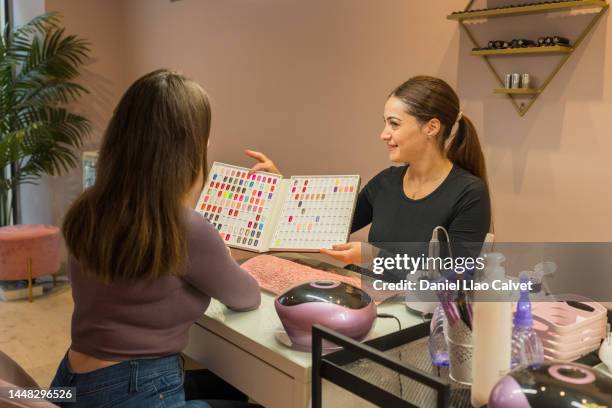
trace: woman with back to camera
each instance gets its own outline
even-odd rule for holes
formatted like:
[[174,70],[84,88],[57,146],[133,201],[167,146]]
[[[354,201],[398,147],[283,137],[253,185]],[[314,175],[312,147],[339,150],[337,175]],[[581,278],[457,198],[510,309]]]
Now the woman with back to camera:
[[[358,196],[351,233],[371,224],[368,241],[375,244],[402,243],[424,243],[430,241],[433,229],[440,225],[448,231],[454,254],[474,255],[485,238],[491,223],[491,212],[484,156],[473,124],[460,109],[459,99],[451,87],[443,80],[428,76],[415,76],[393,90],[385,103],[383,119],[385,124],[380,137],[387,147],[390,161],[405,165],[384,169],[367,183]],[[361,263],[362,243],[350,242],[320,251],[346,263]],[[247,155],[259,161],[253,166],[252,171],[263,170],[280,173],[272,161],[260,152],[246,150]]]
[[246,311],[258,308],[260,301],[260,290],[255,280],[234,261],[213,226],[193,210],[206,177],[206,157],[211,118],[209,100],[204,90],[195,82],[169,70],[157,70],[137,80],[122,97],[111,119],[102,141],[95,184],[80,195],[68,212],[63,223],[63,233],[69,252],[68,267],[74,302],[71,333],[72,341],[52,383],[53,387],[76,387],[76,407],[149,407],[212,406],[202,401],[184,401],[183,370],[179,353],[187,344],[189,327],[204,313],[212,296],[236,311]]

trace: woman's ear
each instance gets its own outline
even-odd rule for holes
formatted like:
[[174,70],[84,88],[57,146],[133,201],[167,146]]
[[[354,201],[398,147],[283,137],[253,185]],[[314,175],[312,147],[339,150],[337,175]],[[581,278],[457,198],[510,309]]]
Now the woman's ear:
[[433,118],[427,122],[424,126],[424,133],[427,135],[428,139],[435,138],[440,132],[441,127],[441,123],[438,118]]

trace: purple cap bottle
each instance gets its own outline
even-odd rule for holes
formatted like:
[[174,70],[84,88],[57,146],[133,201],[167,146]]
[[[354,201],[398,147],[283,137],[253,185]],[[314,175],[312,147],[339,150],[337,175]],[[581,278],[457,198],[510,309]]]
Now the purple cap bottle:
[[[533,319],[530,300],[529,299],[529,290],[521,290],[519,299],[514,317],[513,324],[516,329],[517,327],[524,328],[532,328],[533,324]],[[520,283],[523,285],[527,285],[529,282],[529,278],[527,273],[523,272],[520,276]]]
[[[544,360],[544,352],[541,340],[533,329],[533,319],[528,288],[521,291],[514,318],[514,322],[512,341],[511,368],[528,367],[540,366]],[[530,281],[527,273],[521,273],[520,278],[520,282],[526,284]]]

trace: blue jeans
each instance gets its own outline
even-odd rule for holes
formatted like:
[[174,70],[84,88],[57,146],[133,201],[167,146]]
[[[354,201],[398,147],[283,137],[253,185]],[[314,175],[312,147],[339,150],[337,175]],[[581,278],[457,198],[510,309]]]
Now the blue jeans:
[[76,387],[76,402],[64,403],[55,403],[61,407],[86,408],[173,408],[177,407],[204,408],[210,408],[210,405],[202,401],[185,401],[183,385],[184,373],[181,360],[178,354],[154,359],[130,360],[90,372],[81,374],[77,374],[70,371],[67,354],[62,360],[50,387]]

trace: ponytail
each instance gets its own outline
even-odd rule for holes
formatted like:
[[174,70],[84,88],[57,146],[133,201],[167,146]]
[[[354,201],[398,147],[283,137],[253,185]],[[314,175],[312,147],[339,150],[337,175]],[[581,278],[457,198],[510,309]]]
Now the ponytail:
[[[482,180],[488,190],[488,182],[485,162],[484,157],[474,124],[462,113],[458,123],[457,134],[449,136],[452,138],[446,152],[447,157],[451,162],[456,164]],[[494,232],[494,227],[493,218],[491,218],[489,232]]]
[[[390,97],[395,97],[401,100],[405,105],[405,111],[416,119],[422,125],[435,118],[439,120],[442,126],[441,130],[438,135],[438,149],[453,163],[469,172],[480,179],[488,190],[488,182],[484,157],[474,124],[461,112],[459,98],[453,89],[443,79],[422,75],[413,77],[396,88],[391,92]],[[494,226],[491,222],[491,231]]]
[[468,171],[479,178],[488,186],[485,161],[476,130],[472,122],[463,113],[458,122],[458,129],[451,142],[446,153],[449,160]]

